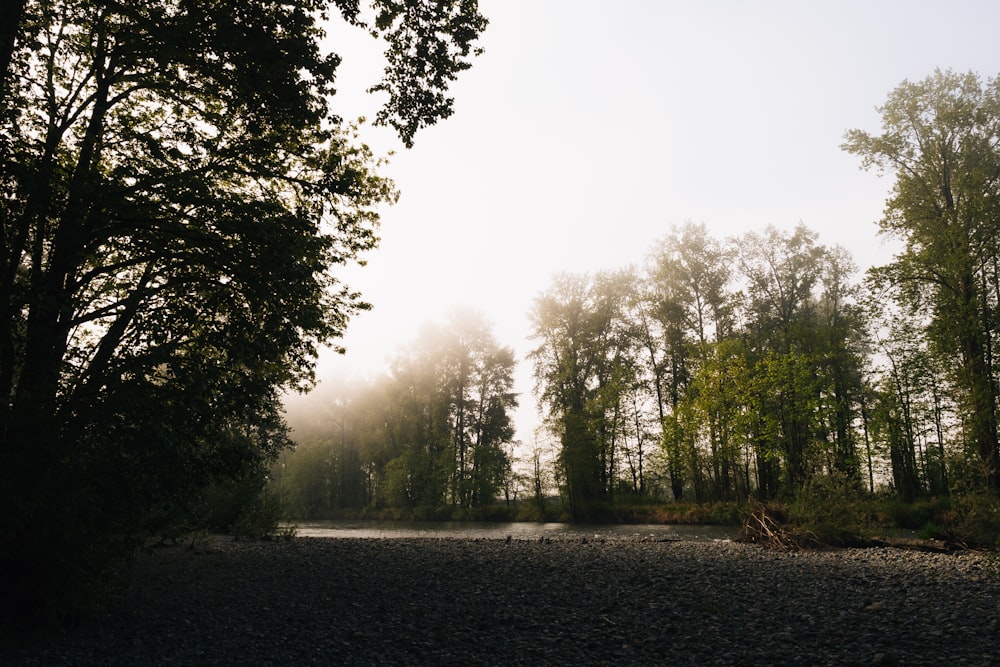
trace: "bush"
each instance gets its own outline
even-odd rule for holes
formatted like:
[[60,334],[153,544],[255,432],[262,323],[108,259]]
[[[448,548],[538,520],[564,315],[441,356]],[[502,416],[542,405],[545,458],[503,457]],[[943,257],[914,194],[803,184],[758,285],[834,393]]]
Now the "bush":
[[255,539],[269,539],[280,537],[287,539],[293,537],[295,533],[295,527],[281,527],[280,525],[285,516],[284,506],[278,494],[268,493],[266,489],[251,502],[244,506],[229,531],[235,537]]
[[915,530],[921,529],[931,521],[936,511],[940,509],[942,502],[947,507],[947,498],[941,499],[920,500],[910,503],[903,502],[897,497],[893,497],[881,502],[881,507],[887,523],[899,528]]
[[560,497],[549,497],[541,499],[533,498],[517,502],[516,509],[515,521],[538,522],[552,522],[566,519],[563,505]]
[[979,493],[952,496],[949,504],[935,512],[933,519],[924,527],[923,536],[933,537],[957,543],[962,546],[977,547],[991,547],[996,546],[1000,537],[1000,499],[992,495]]
[[865,542],[872,532],[871,514],[865,496],[855,481],[840,473],[814,476],[805,484],[789,507],[788,518],[798,529],[822,544],[844,546]]
[[740,525],[743,514],[739,505],[733,502],[717,502],[705,504],[675,502],[651,508],[645,518],[647,523],[698,525]]

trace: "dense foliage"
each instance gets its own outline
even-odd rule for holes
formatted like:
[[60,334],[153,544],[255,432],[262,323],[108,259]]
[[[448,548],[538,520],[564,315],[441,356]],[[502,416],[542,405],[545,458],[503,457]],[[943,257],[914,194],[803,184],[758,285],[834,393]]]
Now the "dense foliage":
[[466,312],[455,314],[445,327],[427,325],[409,347],[399,353],[388,374],[359,387],[337,389],[335,396],[321,396],[323,408],[311,413],[292,413],[297,449],[282,456],[273,473],[275,490],[284,496],[294,517],[308,518],[354,514],[377,515],[382,508],[421,517],[477,516],[511,485],[510,449],[515,435],[510,414],[518,403],[513,388],[514,355],[511,349],[498,345],[480,315]]
[[[818,245],[814,233],[801,226],[786,234],[772,228],[724,243],[709,236],[704,226],[691,224],[675,230],[654,249],[644,275],[634,270],[594,276],[563,276],[535,302],[533,313],[537,346],[532,356],[537,380],[548,409],[550,426],[561,440],[559,470],[574,516],[587,517],[588,505],[622,497],[640,498],[655,492],[679,500],[691,492],[698,502],[744,499],[751,494],[772,498],[783,489],[797,489],[817,471],[838,471],[856,477],[861,473],[854,425],[860,412],[861,365],[865,357],[859,307],[852,302],[851,266],[843,251]],[[661,477],[648,474],[655,453]]]
[[874,490],[888,484],[906,501],[929,494],[1000,492],[1000,457],[997,445],[998,370],[994,362],[1000,295],[1000,78],[983,83],[976,75],[937,72],[920,83],[902,83],[882,106],[883,135],[849,131],[844,148],[896,177],[881,229],[904,242],[904,249],[889,265],[870,269],[866,285],[857,284],[854,265],[844,249],[825,247],[804,225],[785,233],[772,228],[729,240],[712,239],[702,224],[676,228],[652,251],[646,270],[587,276],[561,276],[535,301],[533,365],[550,428],[560,443],[556,470],[574,516],[585,519],[593,508],[625,493],[640,496],[651,489],[642,462],[657,453],[669,497],[707,500],[797,498],[820,477],[837,478],[838,488]]
[[[202,497],[227,486],[262,485],[263,471],[288,442],[278,392],[310,382],[316,346],[335,340],[364,302],[330,271],[376,245],[377,206],[395,198],[394,186],[376,173],[378,162],[330,107],[339,55],[324,52],[323,22],[337,17],[365,29],[358,0],[218,3],[189,0],[138,3],[24,0],[5,8],[0,48],[0,391],[0,573],[4,613],[53,599],[100,575],[145,536],[205,522]],[[386,38],[389,66],[376,89],[389,94],[379,121],[396,127],[407,146],[418,129],[452,112],[446,86],[468,64],[473,42],[485,25],[473,1],[406,3],[374,0],[372,33]]]

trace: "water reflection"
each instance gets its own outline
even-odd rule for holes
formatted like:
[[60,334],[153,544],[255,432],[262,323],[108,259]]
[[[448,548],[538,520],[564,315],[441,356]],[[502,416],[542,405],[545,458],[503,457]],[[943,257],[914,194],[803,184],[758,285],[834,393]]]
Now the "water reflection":
[[509,536],[513,539],[532,540],[548,537],[554,539],[599,539],[604,538],[665,540],[669,539],[706,541],[735,539],[738,529],[731,526],[707,526],[644,524],[640,525],[544,523],[517,522],[509,523],[376,521],[310,521],[295,523],[297,535],[307,537],[379,539],[420,538],[503,539]]

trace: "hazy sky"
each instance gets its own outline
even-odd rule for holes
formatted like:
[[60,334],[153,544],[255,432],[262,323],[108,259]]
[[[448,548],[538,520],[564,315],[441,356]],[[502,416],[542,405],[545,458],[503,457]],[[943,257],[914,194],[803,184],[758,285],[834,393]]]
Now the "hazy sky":
[[[518,436],[529,443],[536,410],[525,353],[530,349],[527,312],[556,272],[592,272],[642,263],[653,242],[684,221],[704,222],[720,239],[773,225],[786,230],[801,222],[818,232],[822,244],[844,246],[862,268],[886,260],[890,251],[875,231],[892,179],[860,171],[858,159],[839,150],[846,129],[879,130],[877,107],[903,79],[921,80],[938,68],[1000,75],[1000,2],[948,0],[845,1],[479,0],[490,24],[480,43],[487,50],[455,85],[456,115],[417,135],[415,148],[403,150],[387,131],[366,127],[361,136],[377,150],[397,149],[386,172],[403,192],[398,205],[384,210],[381,248],[368,256],[368,267],[343,274],[376,308],[353,321],[346,339],[347,356],[324,355],[320,372],[364,377],[382,371],[387,357],[414,337],[422,321],[443,321],[452,305],[471,306],[486,314],[500,343],[512,346],[520,358]],[[377,44],[363,35],[336,31],[330,42],[344,57],[336,106],[344,116],[373,115],[379,100],[357,94],[375,81],[382,67]]]

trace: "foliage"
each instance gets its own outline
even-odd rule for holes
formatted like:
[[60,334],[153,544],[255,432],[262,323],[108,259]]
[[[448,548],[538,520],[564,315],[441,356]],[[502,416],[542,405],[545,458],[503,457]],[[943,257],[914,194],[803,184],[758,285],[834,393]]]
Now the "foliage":
[[[560,440],[560,480],[574,517],[613,498],[635,473],[622,464],[651,441],[659,444],[657,474],[677,501],[691,494],[697,503],[744,498],[792,500],[814,494],[813,480],[843,479],[847,489],[873,493],[886,484],[908,504],[928,495],[1000,490],[1000,451],[997,433],[1000,372],[994,367],[996,322],[1000,316],[1000,215],[1000,80],[939,71],[921,82],[900,84],[882,108],[883,134],[849,131],[843,149],[861,156],[863,166],[893,172],[895,184],[881,230],[904,241],[904,249],[889,265],[871,270],[865,285],[854,283],[855,266],[843,248],[819,245],[816,233],[801,225],[787,232],[771,227],[724,242],[711,238],[703,224],[674,228],[653,249],[644,276],[629,269],[616,274],[558,276],[533,306],[535,376],[551,433]],[[845,515],[821,529],[834,531]]]
[[943,539],[957,545],[984,548],[994,548],[1000,541],[1000,500],[991,494],[979,493],[978,494],[958,495],[951,497],[947,507],[935,512],[931,519],[923,528],[923,534],[929,537]]
[[[61,0],[17,3],[5,27],[0,76],[0,349],[0,501],[8,510],[0,522],[4,614],[45,613],[80,583],[98,580],[147,536],[205,520],[199,502],[209,486],[262,473],[289,440],[280,412],[281,390],[309,386],[316,348],[341,336],[351,315],[368,307],[358,294],[339,282],[332,271],[375,246],[379,206],[395,199],[393,184],[377,174],[380,163],[331,109],[338,55],[322,51],[327,5],[315,2],[212,4],[185,2],[95,3]],[[392,97],[382,119],[398,127],[406,145],[415,131],[451,111],[441,100],[448,83],[466,66],[471,44],[485,24],[473,1],[437,2],[433,13],[413,13],[399,3],[376,1],[377,26],[392,54],[433,46],[422,72],[391,66],[383,85]],[[337,0],[330,8],[350,22],[360,24],[358,0]]]
[[946,502],[942,506],[941,499],[937,498],[922,499],[914,502],[903,502],[898,495],[893,495],[877,503],[875,513],[877,522],[883,525],[905,529],[916,530],[921,529],[927,525],[935,515],[942,511],[942,507],[947,508],[950,504]]
[[810,536],[817,542],[828,545],[847,546],[857,544],[872,536],[874,527],[867,509],[867,501],[857,481],[841,473],[833,473],[826,475],[812,477],[800,491],[788,510],[788,521],[793,524],[803,533]]
[[735,526],[740,524],[743,514],[742,508],[735,502],[724,502],[702,503],[673,501],[669,502],[634,503],[618,502],[608,508],[607,512],[616,523],[635,524],[709,525]]
[[901,304],[926,323],[923,331],[934,355],[948,368],[947,378],[966,417],[965,429],[984,468],[987,488],[1000,495],[1000,451],[998,447],[996,371],[993,367],[994,332],[1000,293],[997,289],[1000,249],[996,210],[1000,167],[1000,77],[984,82],[976,75],[939,70],[922,81],[900,83],[881,108],[883,131],[879,136],[852,129],[843,148],[860,156],[864,167],[894,172],[895,184],[880,228],[904,242],[904,250],[889,264],[872,272],[875,284],[894,288]]
[[473,48],[472,44],[486,27],[488,21],[479,14],[477,0],[461,0],[444,2],[420,3],[396,0],[378,0],[373,3],[377,12],[373,34],[387,36],[386,66],[383,81],[371,88],[369,92],[387,92],[390,98],[377,117],[378,122],[394,126],[407,147],[411,147],[417,131],[453,114],[453,99],[446,95],[450,83],[456,79],[458,73],[470,67],[468,56],[481,54],[483,49]]
[[878,531],[871,510],[870,501],[860,493],[855,482],[837,474],[811,478],[792,503],[752,501],[744,513],[740,539],[783,551],[840,546],[869,546]]
[[391,508],[412,516],[448,518],[454,515],[472,516],[485,512],[509,486],[512,474],[510,450],[515,435],[510,415],[518,401],[512,390],[514,362],[512,350],[497,344],[486,322],[477,313],[456,311],[445,327],[426,325],[410,346],[400,351],[389,374],[364,386],[337,388],[334,396],[317,395],[318,407],[310,424],[306,414],[291,415],[300,445],[284,455],[275,471],[276,486],[288,497],[291,511],[299,518],[314,518],[342,514],[346,510]]
[[633,493],[646,493],[646,462],[654,439],[638,405],[645,398],[638,384],[639,367],[637,331],[630,310],[637,305],[633,291],[634,277],[626,271],[589,277],[564,275],[557,277],[551,289],[535,300],[531,315],[534,334],[540,345],[529,355],[533,362],[536,386],[549,409],[548,423],[560,442],[557,471],[570,513],[577,520],[592,520],[603,503],[613,499],[618,489],[618,474],[627,468]]
[[[861,478],[856,427],[864,393],[861,370],[866,357],[864,322],[850,276],[855,269],[842,249],[818,245],[815,233],[800,225],[790,235],[769,227],[763,234],[748,234],[727,246],[711,238],[703,226],[691,225],[676,229],[656,247],[645,277],[630,271],[593,276],[561,276],[536,300],[532,313],[537,348],[532,353],[537,387],[548,409],[548,425],[560,441],[559,472],[572,515],[581,519],[621,493],[655,494],[650,473],[663,473],[675,501],[690,492],[698,503],[794,495],[815,474],[837,471],[854,479]],[[651,469],[656,443],[662,448],[661,468]],[[732,291],[736,283],[746,286],[742,294]]]
[[241,511],[228,531],[233,536],[260,540],[276,538],[289,539],[295,535],[295,527],[283,527],[279,524],[286,518],[285,505],[277,495],[264,492],[256,495],[251,502],[243,506]]
[[[665,476],[675,500],[692,491],[696,502],[746,497],[792,499],[813,494],[812,481],[836,474],[853,490],[865,476],[869,494],[885,479],[906,503],[926,495],[1000,488],[997,424],[999,372],[994,368],[995,326],[1000,310],[1000,248],[996,214],[1000,167],[1000,80],[939,71],[921,82],[900,84],[882,108],[883,134],[849,131],[843,149],[861,156],[863,165],[893,172],[896,181],[881,229],[903,240],[905,248],[891,264],[870,270],[866,294],[851,280],[856,269],[844,250],[818,245],[816,234],[801,225],[788,233],[771,228],[723,243],[709,237],[703,224],[675,228],[654,248],[646,276],[632,276],[630,290],[617,289],[607,277],[560,276],[535,304],[535,373],[553,432],[560,437],[563,480],[572,507],[581,493],[597,504],[609,498],[624,478],[616,444],[631,437],[660,441]],[[653,428],[625,430],[620,417],[631,409],[623,400],[644,406]],[[607,308],[601,298],[618,293],[619,308]]]

